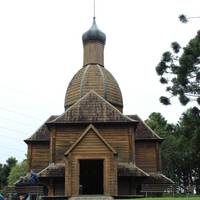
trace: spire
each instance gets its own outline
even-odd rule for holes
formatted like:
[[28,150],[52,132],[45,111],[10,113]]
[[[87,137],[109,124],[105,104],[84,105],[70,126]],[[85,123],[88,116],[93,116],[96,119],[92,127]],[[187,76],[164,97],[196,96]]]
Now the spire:
[[95,0],[94,1],[94,17],[93,15],[94,19],[96,15],[96,4]]

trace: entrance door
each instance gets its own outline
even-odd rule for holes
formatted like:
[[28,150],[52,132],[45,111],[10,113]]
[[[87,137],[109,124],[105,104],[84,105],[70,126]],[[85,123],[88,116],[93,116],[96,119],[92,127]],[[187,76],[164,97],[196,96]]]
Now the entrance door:
[[80,178],[79,176],[80,189],[79,193],[82,194],[103,194],[103,160],[80,160]]

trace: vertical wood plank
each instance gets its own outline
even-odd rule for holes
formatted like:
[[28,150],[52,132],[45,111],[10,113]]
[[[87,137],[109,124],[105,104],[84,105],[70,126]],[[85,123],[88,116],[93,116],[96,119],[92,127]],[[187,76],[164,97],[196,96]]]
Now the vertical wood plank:
[[32,168],[32,158],[33,160],[32,153],[32,143],[31,143],[29,144],[28,145],[28,170],[29,172]]
[[54,127],[50,129],[50,162],[55,162],[55,151],[56,137],[56,131],[55,127]]
[[161,157],[159,148],[159,144],[157,141],[156,146],[156,155],[157,167],[157,171],[161,171]]

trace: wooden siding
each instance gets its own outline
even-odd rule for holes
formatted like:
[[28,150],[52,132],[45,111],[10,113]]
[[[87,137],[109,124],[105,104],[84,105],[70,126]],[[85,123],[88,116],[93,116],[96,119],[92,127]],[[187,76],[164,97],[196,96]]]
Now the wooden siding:
[[141,141],[137,141],[136,144],[136,165],[142,169],[147,172],[155,172],[159,169],[158,162],[159,164],[157,156],[158,155],[156,151],[156,143],[150,142]]
[[[134,131],[132,127],[131,126],[123,125],[114,126],[110,125],[111,126],[106,126],[98,125],[97,129],[99,132],[110,145],[117,151],[118,155],[118,161],[121,162],[130,162],[135,160],[135,155],[134,157],[135,152],[134,137]],[[80,126],[74,126],[59,128],[56,129],[55,146],[55,162],[64,162],[64,154],[67,150],[78,138],[84,130],[85,130],[86,126],[82,126],[78,125]],[[95,146],[94,152],[98,151]]]
[[31,169],[32,161],[32,145],[30,142],[28,145],[27,155],[28,163],[28,171],[32,170]]
[[38,172],[47,166],[48,166],[49,162],[49,144],[31,144],[29,151],[28,155],[29,154],[30,156],[31,154],[29,163],[30,165],[30,169],[35,170],[33,171]]
[[118,161],[121,162],[129,162],[133,160],[135,158],[133,157],[135,146],[134,148],[134,143],[132,143],[132,140],[134,136],[133,129],[126,125],[127,126],[121,125],[118,126],[98,126],[97,129],[98,129],[100,133],[111,146],[117,151],[118,155]]
[[84,45],[84,63],[83,63],[84,65],[93,63],[97,63],[101,65],[104,65],[104,45],[98,42],[89,42]]
[[87,152],[92,153],[98,154],[101,153],[109,153],[110,155],[110,149],[106,146],[105,145],[98,137],[94,132],[94,131],[90,129],[87,134],[81,141],[78,146],[74,149],[74,151],[76,154],[89,153]]
[[66,160],[66,166],[65,191],[67,196],[75,196],[79,194],[79,160],[84,159],[102,159],[104,162],[104,194],[107,195],[116,195],[117,189],[117,167],[114,155],[113,154],[110,150],[91,129],[88,133],[72,151],[68,156]]
[[71,126],[69,127],[65,127],[61,128],[61,127],[56,129],[55,147],[54,152],[55,150],[55,162],[64,162],[64,154],[67,150],[78,138],[84,130],[87,127],[85,126]]

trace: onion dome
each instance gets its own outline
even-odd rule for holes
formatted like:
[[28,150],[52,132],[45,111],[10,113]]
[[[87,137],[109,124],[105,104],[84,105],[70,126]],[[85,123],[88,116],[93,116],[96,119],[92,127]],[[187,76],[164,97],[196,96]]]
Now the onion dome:
[[122,112],[123,107],[123,103],[122,96],[120,89],[117,82],[110,72],[103,67],[103,66],[96,64],[90,64],[80,69],[74,76],[69,84],[66,94],[65,99],[65,109],[69,108],[69,107],[75,103],[82,97],[91,90],[93,90],[118,109]]
[[96,21],[94,16],[93,21],[93,23],[90,29],[82,35],[82,39],[84,44],[88,42],[89,41],[98,41],[103,44],[105,44],[106,40],[106,36],[97,26]]

